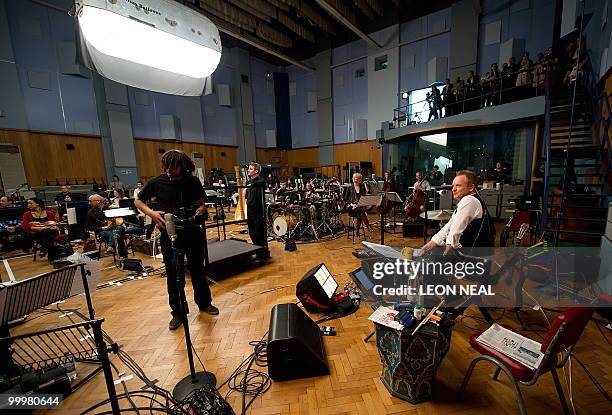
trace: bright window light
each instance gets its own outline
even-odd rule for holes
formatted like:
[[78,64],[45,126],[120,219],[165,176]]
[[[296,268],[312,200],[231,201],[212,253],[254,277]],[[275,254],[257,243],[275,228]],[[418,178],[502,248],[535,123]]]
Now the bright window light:
[[88,43],[100,53],[120,59],[177,74],[194,78],[204,78],[213,73],[220,61],[221,56],[220,52],[163,31],[137,21],[103,9],[84,5],[82,13],[79,17],[79,22],[83,35]]

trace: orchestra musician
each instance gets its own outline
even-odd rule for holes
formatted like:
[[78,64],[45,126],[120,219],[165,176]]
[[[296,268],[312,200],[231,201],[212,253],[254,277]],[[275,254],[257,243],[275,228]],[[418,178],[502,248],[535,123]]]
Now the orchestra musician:
[[[107,253],[112,254],[115,250],[115,244],[117,247],[119,258],[127,258],[128,252],[122,235],[127,232],[123,225],[119,225],[112,227],[109,223],[109,221],[104,214],[105,199],[100,194],[93,194],[88,199],[90,207],[87,213],[86,225],[88,229],[100,235],[101,238],[107,242]],[[130,233],[137,233],[134,229],[130,229]]]
[[54,204],[58,207],[60,216],[66,213],[67,211],[66,207],[68,202],[72,202],[76,200],[74,195],[70,191],[70,185],[63,185],[61,188],[61,193],[57,194],[54,200]]
[[279,185],[279,189],[276,191],[275,196],[275,201],[282,202],[287,201],[287,199],[291,193],[288,188],[287,186],[287,182],[286,180],[282,180]]
[[[202,214],[205,210],[205,192],[198,178],[194,176],[195,166],[191,158],[181,151],[173,149],[163,153],[161,160],[162,174],[149,180],[141,190],[134,202],[135,206],[153,220],[160,230],[161,248],[167,276],[167,288],[172,317],[169,326],[169,330],[176,330],[181,324],[181,314],[189,310],[181,310],[177,285],[176,265],[171,241],[165,226],[164,213],[177,213],[182,210],[189,212],[197,206],[196,214]],[[206,279],[203,274],[204,252],[204,239],[206,235],[201,226],[195,224],[182,229],[180,241],[187,257],[187,267],[191,276],[194,293],[194,300],[198,306],[199,310],[211,315],[219,315],[219,309],[212,304],[211,292]],[[159,206],[159,210],[153,210],[144,202],[149,201],[154,197]],[[181,286],[185,284],[184,275],[179,275]]]
[[393,177],[389,171],[385,171],[384,174],[384,182],[383,187],[384,191],[389,192],[390,192],[394,191],[395,185],[395,181],[394,183]]
[[367,189],[364,183],[362,183],[362,175],[359,173],[354,173],[352,177],[352,184],[347,190],[345,199],[347,204],[347,212],[349,216],[355,218],[355,232],[358,232],[363,221],[368,231],[372,232],[373,230],[369,222],[367,211],[367,207],[356,207],[361,196],[368,193]]
[[304,199],[304,200],[312,202],[313,201],[319,198],[319,196],[316,192],[312,182],[309,181],[306,185],[303,193]]
[[424,177],[423,171],[418,170],[415,175],[416,181],[414,184],[414,190],[417,191],[415,190],[429,191],[431,188],[430,184]]
[[444,255],[448,255],[453,250],[464,248],[467,254],[473,247],[493,247],[495,238],[495,230],[493,222],[487,210],[486,205],[477,193],[477,180],[474,172],[463,170],[458,172],[452,183],[452,189],[453,197],[458,200],[457,207],[450,219],[435,236],[421,248],[426,252],[438,247],[445,247]]
[[1,198],[0,196],[0,208],[9,208],[13,207],[13,203],[11,199],[6,196],[2,196]]
[[31,198],[27,200],[28,211],[24,212],[21,222],[22,229],[30,233],[34,240],[40,244],[39,256],[44,258],[51,247],[54,239],[59,233],[59,229],[56,222],[58,218],[55,212],[50,209],[46,209],[43,201],[38,198]]

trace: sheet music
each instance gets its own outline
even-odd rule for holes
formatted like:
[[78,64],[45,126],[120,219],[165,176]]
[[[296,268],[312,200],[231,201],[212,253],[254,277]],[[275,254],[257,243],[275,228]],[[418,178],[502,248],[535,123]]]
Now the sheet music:
[[68,208],[67,211],[67,215],[68,223],[69,225],[73,225],[77,224],[76,212],[76,208]]
[[358,204],[357,202],[357,207],[379,206],[382,200],[382,196],[372,195],[362,195],[359,199]]

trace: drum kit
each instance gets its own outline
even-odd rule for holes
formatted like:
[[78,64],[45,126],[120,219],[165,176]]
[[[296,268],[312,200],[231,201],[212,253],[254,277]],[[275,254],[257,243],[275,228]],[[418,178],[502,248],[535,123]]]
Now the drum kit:
[[272,203],[267,204],[266,213],[268,220],[268,230],[273,236],[285,239],[302,240],[318,240],[324,235],[333,234],[344,227],[340,218],[343,202],[341,187],[322,182],[322,187],[311,192],[305,197],[298,191],[288,191],[282,199]]

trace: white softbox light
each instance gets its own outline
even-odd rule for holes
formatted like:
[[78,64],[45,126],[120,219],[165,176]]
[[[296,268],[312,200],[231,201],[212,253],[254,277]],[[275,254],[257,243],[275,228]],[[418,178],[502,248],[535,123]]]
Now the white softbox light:
[[147,90],[177,95],[197,96],[202,94],[207,77],[211,75],[219,64],[222,48],[218,30],[207,17],[172,0],[77,0],[76,5],[80,56],[84,64],[106,78],[128,85]]

